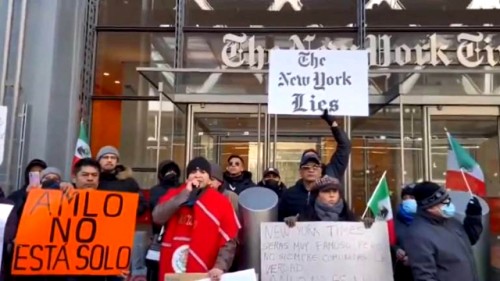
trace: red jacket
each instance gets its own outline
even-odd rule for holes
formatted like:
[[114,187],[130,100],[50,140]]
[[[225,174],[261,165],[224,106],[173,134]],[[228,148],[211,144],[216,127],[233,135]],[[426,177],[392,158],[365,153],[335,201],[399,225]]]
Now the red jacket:
[[[193,207],[184,206],[179,208],[177,212],[166,222],[166,231],[163,237],[160,255],[160,280],[163,280],[166,273],[206,273],[214,267],[220,248],[224,246],[229,240],[236,239],[240,228],[240,224],[229,200],[215,189],[206,186],[206,189],[197,201]],[[178,195],[181,191],[185,189],[185,184],[178,188],[170,189],[159,201],[159,205]]]

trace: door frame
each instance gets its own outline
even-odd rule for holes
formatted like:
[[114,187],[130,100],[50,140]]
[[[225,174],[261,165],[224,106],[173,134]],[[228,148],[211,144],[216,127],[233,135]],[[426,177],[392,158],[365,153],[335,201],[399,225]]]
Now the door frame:
[[[426,136],[423,138],[424,180],[432,180],[432,142],[431,138],[432,138],[431,124],[433,116],[495,116],[497,119],[497,134],[500,138],[500,106],[425,106],[423,109],[424,117],[423,136]],[[500,141],[499,143],[499,152],[500,150]]]
[[[257,147],[258,151],[257,164],[257,170],[255,174],[255,179],[260,179],[263,169],[268,163],[269,154],[268,150],[269,144],[269,117],[267,113],[267,105],[263,104],[256,104],[252,105],[246,104],[205,104],[200,103],[196,104],[188,104],[186,117],[187,119],[186,125],[187,129],[186,140],[186,153],[185,157],[187,166],[193,155],[193,153],[195,126],[195,114],[200,113],[236,114],[255,114],[257,119]],[[262,118],[257,118],[259,115]]]

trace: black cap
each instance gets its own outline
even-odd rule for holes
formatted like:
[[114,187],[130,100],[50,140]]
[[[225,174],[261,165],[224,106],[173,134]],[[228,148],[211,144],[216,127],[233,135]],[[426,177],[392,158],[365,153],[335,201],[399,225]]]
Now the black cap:
[[414,196],[414,187],[417,185],[414,183],[409,184],[405,185],[401,191],[401,198],[403,198],[405,196]]
[[302,166],[308,163],[309,162],[314,162],[317,164],[321,164],[321,160],[318,154],[315,150],[306,150],[302,155],[300,163],[300,166]]
[[268,175],[269,174],[274,174],[279,177],[280,177],[280,173],[278,169],[271,167],[269,168],[268,168],[264,171],[263,176],[264,177]]
[[414,187],[413,192],[416,201],[418,206],[424,209],[430,208],[437,205],[441,203],[449,198],[449,194],[444,188],[433,182],[421,182]]
[[186,169],[186,177],[187,177],[193,172],[197,170],[205,171],[206,172],[210,175],[211,175],[211,165],[208,161],[208,160],[203,157],[196,157],[190,161]]

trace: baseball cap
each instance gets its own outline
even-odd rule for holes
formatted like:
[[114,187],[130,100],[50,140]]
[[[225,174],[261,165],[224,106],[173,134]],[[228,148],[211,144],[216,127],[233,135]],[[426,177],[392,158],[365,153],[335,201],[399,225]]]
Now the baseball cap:
[[304,152],[301,158],[300,165],[301,167],[309,162],[314,162],[318,164],[321,164],[321,160],[318,154],[315,150],[308,150]]
[[280,177],[280,173],[278,169],[271,167],[269,168],[268,168],[264,171],[263,175],[264,177],[269,174],[271,173],[276,175],[276,176]]

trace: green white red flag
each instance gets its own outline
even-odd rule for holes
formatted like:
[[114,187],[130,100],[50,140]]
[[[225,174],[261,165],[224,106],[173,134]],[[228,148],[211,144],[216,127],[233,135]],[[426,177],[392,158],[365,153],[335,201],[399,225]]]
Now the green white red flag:
[[73,167],[75,163],[81,159],[91,157],[91,151],[89,145],[88,135],[85,127],[83,121],[80,122],[79,136],[76,144],[75,151],[72,163]]
[[484,175],[482,170],[479,165],[459,142],[447,132],[448,142],[449,145],[447,161],[446,184],[447,189],[469,192],[470,191],[475,194],[482,197],[486,196],[486,188]]
[[386,178],[386,173],[384,172],[368,203],[368,207],[374,215],[376,221],[387,221],[388,230],[390,245],[396,245],[396,236],[392,210],[390,198],[390,193]]

